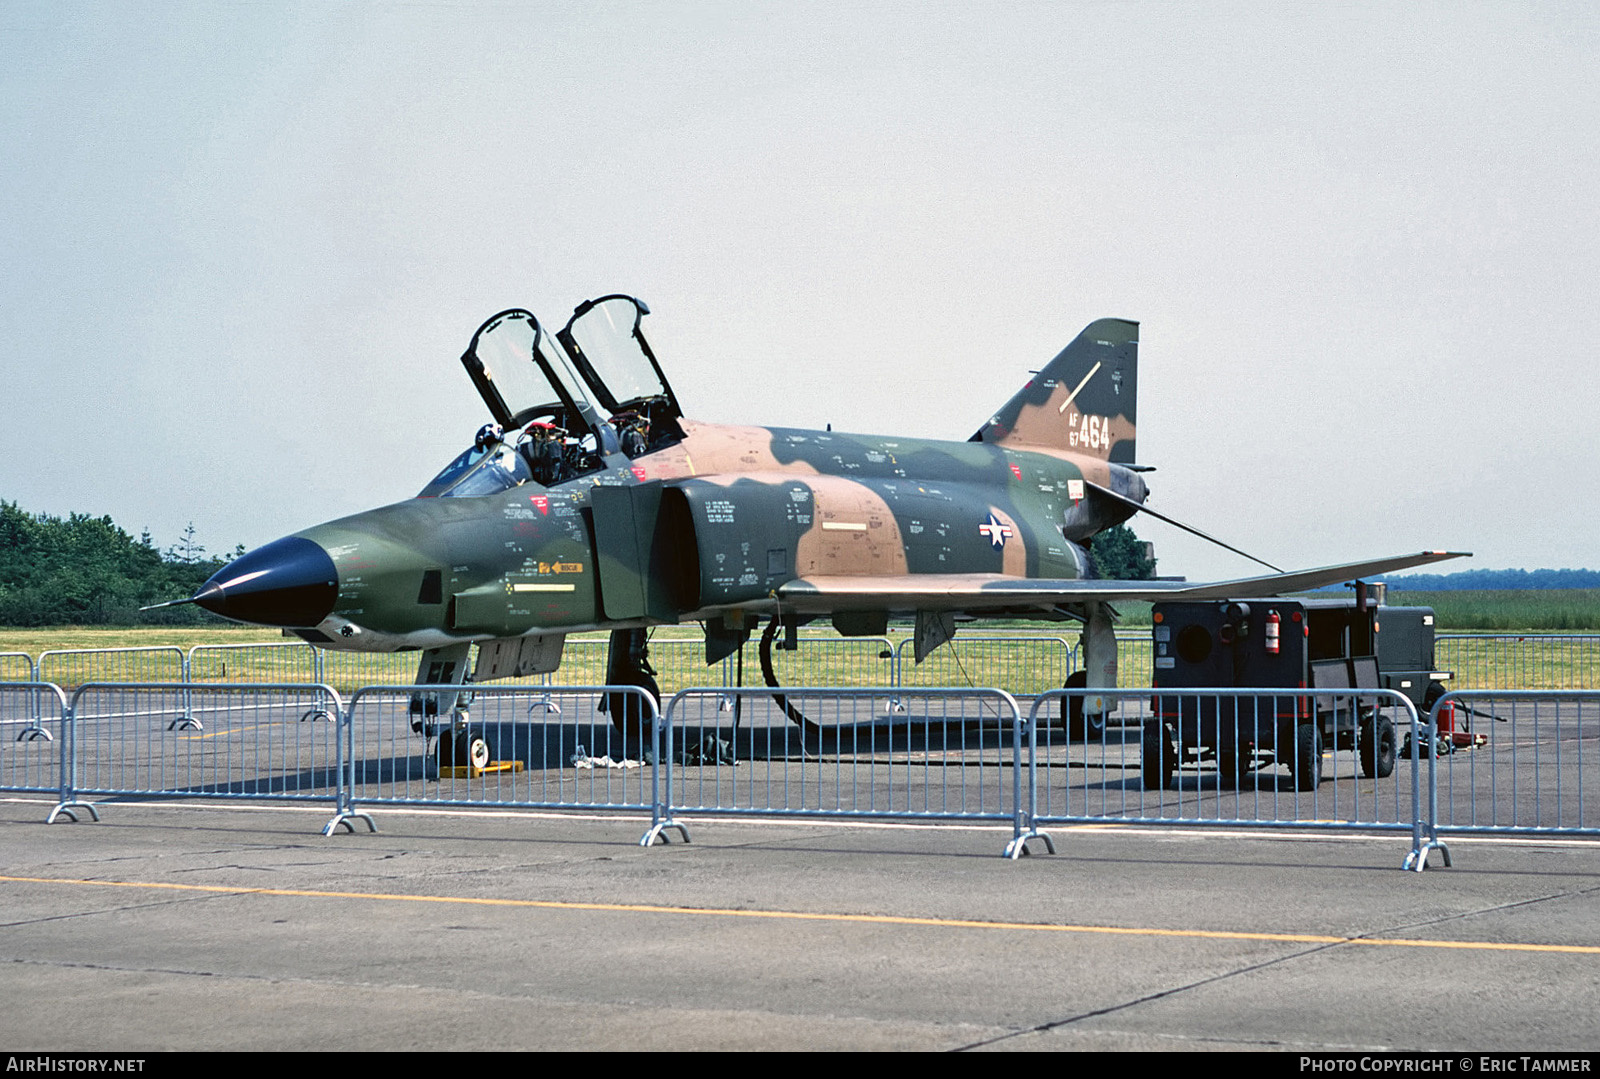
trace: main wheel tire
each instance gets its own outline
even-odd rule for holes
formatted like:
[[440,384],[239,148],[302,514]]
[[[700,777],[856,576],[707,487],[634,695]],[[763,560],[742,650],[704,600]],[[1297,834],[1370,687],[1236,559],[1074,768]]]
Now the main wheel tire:
[[1218,752],[1217,761],[1221,786],[1237,789],[1244,784],[1244,778],[1253,772],[1255,763],[1253,752],[1247,748],[1239,748],[1231,753]]
[[1176,763],[1177,750],[1171,738],[1169,728],[1161,720],[1150,720],[1145,723],[1141,743],[1141,774],[1143,789],[1148,790],[1165,789],[1171,783]]
[[1314,791],[1320,783],[1322,762],[1322,742],[1320,724],[1301,724],[1296,730],[1294,768],[1295,789],[1302,791]]
[[[631,735],[639,739],[648,736],[650,732],[645,729],[645,711],[637,695],[625,693],[607,693],[604,700],[604,709],[616,730],[625,736]],[[661,696],[657,682],[651,675],[636,671],[630,678],[616,684],[631,686],[641,689],[650,697],[659,712]]]
[[[1062,698],[1062,720],[1068,734],[1068,740],[1084,742],[1103,740],[1105,731],[1105,713],[1090,714],[1086,716],[1084,707],[1085,697],[1081,694],[1072,694]],[[1080,690],[1087,688],[1087,675],[1085,671],[1077,671],[1067,677],[1063,688],[1069,690]]]
[[1363,721],[1360,730],[1359,756],[1363,775],[1370,778],[1387,778],[1393,773],[1396,757],[1396,732],[1392,720],[1383,715],[1375,715]]

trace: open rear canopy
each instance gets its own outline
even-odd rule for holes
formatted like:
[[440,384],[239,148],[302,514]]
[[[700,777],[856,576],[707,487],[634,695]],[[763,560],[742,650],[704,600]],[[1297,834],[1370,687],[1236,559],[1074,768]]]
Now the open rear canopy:
[[651,400],[656,421],[682,416],[677,401],[639,326],[649,307],[634,297],[618,294],[581,303],[559,337],[583,379],[601,405],[613,415]]

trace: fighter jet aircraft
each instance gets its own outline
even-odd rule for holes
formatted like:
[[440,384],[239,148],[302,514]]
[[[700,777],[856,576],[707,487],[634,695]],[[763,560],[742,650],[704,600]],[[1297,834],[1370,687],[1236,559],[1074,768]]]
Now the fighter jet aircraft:
[[[1146,467],[1136,463],[1137,323],[1118,319],[1096,320],[962,442],[711,424],[687,419],[640,327],[648,308],[632,296],[614,295],[583,303],[560,331],[551,334],[528,310],[505,310],[482,323],[461,359],[494,420],[413,499],[305,529],[248,553],[218,572],[187,600],[228,619],[285,628],[319,647],[365,651],[419,651],[418,684],[445,685],[555,671],[568,632],[611,630],[607,684],[657,690],[648,661],[647,631],[651,626],[695,622],[704,625],[708,665],[736,652],[763,622],[762,665],[771,685],[770,649],[777,634],[825,618],[846,635],[881,635],[891,617],[914,618],[916,661],[949,639],[960,620],[1003,617],[1077,621],[1085,624],[1086,684],[1092,689],[1117,683],[1111,603],[1127,599],[1251,597],[1281,594],[1456,557],[1436,551],[1211,583],[1097,580],[1086,546],[1095,534],[1147,509]],[[466,660],[474,642],[480,650],[470,677]],[[1097,714],[1103,703],[1090,696],[1084,710]]]

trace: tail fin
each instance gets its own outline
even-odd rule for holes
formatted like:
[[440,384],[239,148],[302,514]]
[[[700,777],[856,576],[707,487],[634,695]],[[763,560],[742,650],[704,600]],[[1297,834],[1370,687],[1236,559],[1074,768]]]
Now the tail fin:
[[1060,353],[1000,409],[970,440],[1017,447],[1035,446],[1069,450],[1123,464],[1135,462],[1138,323],[1119,319],[1102,319],[1090,324]]

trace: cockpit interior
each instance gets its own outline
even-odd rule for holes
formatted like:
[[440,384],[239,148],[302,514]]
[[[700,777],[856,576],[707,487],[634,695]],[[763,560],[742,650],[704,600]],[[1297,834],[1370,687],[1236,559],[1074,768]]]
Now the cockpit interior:
[[417,497],[480,497],[528,483],[550,488],[658,449],[683,438],[678,402],[639,326],[648,306],[634,297],[617,294],[581,303],[563,329],[551,335],[528,310],[512,309],[498,313],[478,328],[461,360],[496,422],[481,427],[472,443],[424,487]]

